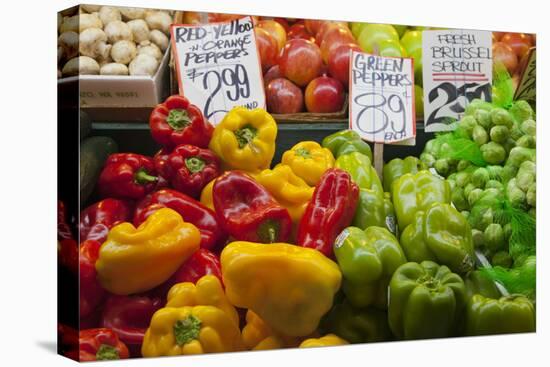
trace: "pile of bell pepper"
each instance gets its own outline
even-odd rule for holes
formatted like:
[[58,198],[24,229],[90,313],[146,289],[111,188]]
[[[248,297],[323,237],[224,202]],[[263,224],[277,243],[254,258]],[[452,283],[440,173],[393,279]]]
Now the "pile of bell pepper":
[[[373,166],[370,146],[348,129],[328,136],[320,143],[303,140],[284,153],[280,163],[273,164],[278,124],[264,109],[233,108],[215,128],[184,96],[171,96],[150,113],[151,137],[162,147],[153,158],[133,153],[117,153],[108,158],[95,188],[99,201],[80,211],[78,255],[66,255],[72,265],[79,259],[81,333],[65,354],[85,360],[96,360],[299,347],[312,347],[393,340],[535,331],[535,302],[521,295],[502,295],[499,289],[475,270],[475,260],[470,223],[452,206],[449,182],[431,173],[414,157],[388,162],[382,181]],[[68,226],[59,224],[60,243],[70,238]]]

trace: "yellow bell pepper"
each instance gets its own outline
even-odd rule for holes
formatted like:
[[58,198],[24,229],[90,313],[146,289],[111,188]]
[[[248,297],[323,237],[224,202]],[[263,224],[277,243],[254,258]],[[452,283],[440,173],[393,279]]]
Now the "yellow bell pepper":
[[167,208],[162,208],[151,215],[137,229],[130,223],[126,222],[115,226],[110,230],[106,240],[101,246],[96,266],[99,281],[103,287],[110,292],[119,295],[127,295],[147,291],[163,283],[199,248],[200,240],[200,232],[194,225],[183,221],[182,217],[174,210]]
[[200,305],[198,306],[166,307],[156,311],[151,320],[150,325],[145,334],[141,351],[144,357],[168,356],[239,351],[244,350],[240,331],[238,327],[227,313],[217,307]]
[[208,305],[217,307],[224,311],[233,321],[238,328],[239,324],[239,316],[234,306],[230,304],[225,294],[220,281],[215,275],[205,275],[194,284],[190,282],[186,282],[175,284],[170,290],[167,296],[167,302],[166,307],[180,307],[189,306]]
[[300,344],[299,348],[322,347],[342,345],[346,345],[350,343],[334,334],[328,334],[320,338],[313,338],[307,339]]
[[320,178],[326,170],[334,166],[335,160],[330,150],[313,141],[304,141],[297,144],[283,154],[281,163],[290,166],[294,173],[305,181],[309,186],[314,186],[318,183]]
[[222,166],[225,170],[235,169],[250,172],[257,172],[261,170],[269,168],[275,152],[275,141],[277,134],[277,126],[275,121],[271,115],[263,109],[258,108],[252,110],[242,107],[235,107],[225,115],[224,119],[216,126],[210,142],[209,148],[217,154],[221,158]]
[[287,209],[294,223],[299,222],[313,194],[314,188],[309,186],[306,182],[295,174],[289,166],[280,164],[273,169],[267,169],[262,171],[255,177],[257,182],[266,188],[279,203]]
[[216,179],[213,179],[204,187],[201,193],[200,200],[201,203],[210,209],[214,211],[215,211],[214,205],[213,202],[213,195],[212,193],[214,184]]
[[331,308],[334,296],[341,284],[341,273],[337,264],[316,250],[283,243],[265,244],[240,241],[231,243],[225,247],[221,254],[222,273],[228,299],[234,306],[251,309],[275,331],[288,336],[306,336],[315,331],[321,318]]
[[286,348],[296,347],[300,345],[301,339],[300,338],[285,336],[274,331],[256,314],[252,311],[248,309],[246,316],[246,324],[242,331],[243,342],[246,348],[252,350],[266,350]]

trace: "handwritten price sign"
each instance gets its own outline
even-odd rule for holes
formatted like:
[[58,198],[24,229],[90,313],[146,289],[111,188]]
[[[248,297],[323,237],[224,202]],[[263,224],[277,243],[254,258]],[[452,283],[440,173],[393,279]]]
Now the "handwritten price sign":
[[482,31],[452,30],[442,31],[423,31],[423,76],[425,128],[427,132],[448,131],[454,129],[453,122],[461,118],[469,101],[478,98],[487,101],[491,101],[492,67],[492,32]]
[[396,143],[414,139],[416,135],[414,101],[414,81],[413,60],[409,58],[397,58],[372,55],[354,51],[351,58],[350,91],[350,129],[359,133],[362,138],[368,141],[378,143]]
[[257,51],[252,20],[249,16],[229,22],[199,25],[172,25],[171,32],[180,92],[184,94],[192,103],[200,107],[208,120],[215,124],[219,123],[230,109],[236,106],[243,106],[249,108],[265,107],[265,96],[260,63]]

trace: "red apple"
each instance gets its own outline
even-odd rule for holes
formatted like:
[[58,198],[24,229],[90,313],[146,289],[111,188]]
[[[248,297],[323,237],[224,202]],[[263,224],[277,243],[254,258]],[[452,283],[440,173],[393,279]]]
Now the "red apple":
[[506,68],[511,75],[513,75],[517,68],[518,64],[518,58],[510,46],[502,42],[498,42],[493,44],[492,49],[493,47],[493,59],[494,63],[502,63]]
[[532,39],[529,35],[521,33],[505,33],[500,40],[500,41],[510,46],[518,58],[521,59],[524,55],[528,53],[529,50],[533,45]]
[[279,114],[298,113],[303,111],[304,99],[302,90],[290,81],[284,78],[278,78],[270,81],[266,88],[266,93],[267,107],[269,112]]
[[323,64],[319,47],[314,43],[310,41],[302,39],[294,39],[287,42],[280,55],[278,63],[281,71],[284,76],[291,81],[301,87],[306,86],[310,81],[319,76]]
[[274,65],[265,73],[263,77],[265,87],[272,80],[283,77],[282,73],[280,71],[279,65]]
[[255,31],[256,41],[258,51],[263,71],[267,71],[269,68],[277,63],[278,49],[277,41],[264,29],[256,27],[254,30]]
[[500,40],[505,33],[506,32],[492,32],[494,42],[496,42],[500,41]]
[[319,46],[321,46],[321,44],[325,38],[325,34],[329,31],[334,28],[348,28],[347,23],[342,22],[328,21],[324,23],[323,24],[315,36],[315,43]]
[[256,26],[256,28],[260,28],[265,30],[270,33],[272,37],[276,39],[278,47],[278,51],[283,48],[286,42],[287,37],[286,36],[286,32],[283,26],[279,23],[273,20],[261,20]]
[[328,68],[330,75],[340,81],[347,88],[349,83],[349,79],[350,59],[351,55],[350,51],[354,51],[361,52],[361,48],[355,43],[349,43],[345,44],[342,44],[335,48],[331,49],[328,58]]
[[352,34],[349,28],[336,26],[331,28],[325,32],[323,39],[320,45],[321,55],[324,62],[328,64],[328,56],[331,50],[337,47],[342,44],[352,43],[356,43],[355,39]]
[[305,92],[305,102],[307,110],[314,113],[326,113],[337,112],[341,110],[344,102],[345,94],[343,85],[336,79],[330,77],[322,76],[311,81],[308,85]]
[[326,22],[326,20],[305,19],[304,22],[306,29],[309,33],[315,36],[317,33],[322,24]]
[[288,40],[292,39],[296,39],[299,38],[309,40],[313,42],[315,42],[315,38],[308,32],[304,24],[302,23],[295,23],[290,27],[288,32],[287,34],[287,38]]
[[289,28],[289,23],[287,19],[285,18],[274,18],[273,20],[277,22],[282,25],[285,30],[285,32],[288,32]]

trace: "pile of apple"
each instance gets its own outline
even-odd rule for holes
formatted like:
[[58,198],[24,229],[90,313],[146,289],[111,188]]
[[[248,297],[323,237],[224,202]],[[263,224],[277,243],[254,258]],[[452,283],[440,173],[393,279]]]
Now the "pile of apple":
[[500,62],[505,66],[509,73],[511,75],[516,87],[520,77],[520,74],[524,68],[529,56],[529,49],[536,45],[535,34],[497,32],[493,32],[493,58],[494,62]]
[[268,112],[279,114],[285,114],[305,112],[318,113],[332,113],[341,111],[345,101],[349,80],[349,50],[361,50],[347,23],[321,20],[297,20],[276,18],[259,20],[255,28],[256,40],[263,69]]

